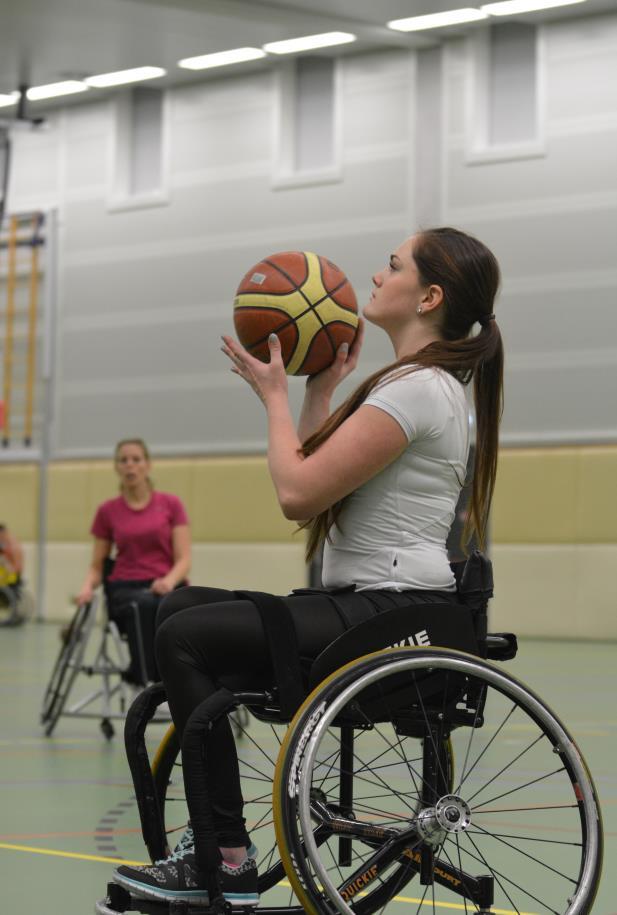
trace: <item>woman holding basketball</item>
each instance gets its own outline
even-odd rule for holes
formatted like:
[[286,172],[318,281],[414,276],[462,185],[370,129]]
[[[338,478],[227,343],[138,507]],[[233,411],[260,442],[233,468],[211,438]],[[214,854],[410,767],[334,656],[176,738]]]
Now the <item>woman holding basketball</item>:
[[[468,527],[482,541],[494,487],[502,396],[503,348],[492,310],[499,283],[499,267],[493,254],[478,240],[453,228],[425,230],[400,244],[385,267],[373,277],[373,290],[363,318],[388,333],[395,354],[391,363],[364,381],[332,415],[329,402],[338,384],[355,368],[361,344],[361,332],[348,352],[343,344],[330,368],[309,379],[300,422],[296,430],[289,405],[287,381],[277,336],[269,337],[270,363],[259,362],[231,337],[224,337],[223,352],[265,405],[268,427],[268,463],[283,514],[308,529],[308,559],[324,545],[323,582],[330,594],[293,594],[286,597],[302,657],[314,658],[347,628],[387,608],[418,603],[459,602],[445,544],[465,475],[469,446],[469,423],[465,386],[473,380],[477,433],[476,462]],[[193,709],[232,675],[242,674],[247,690],[273,681],[267,642],[256,606],[230,592],[191,587],[167,596],[160,610],[164,620],[157,634],[157,656],[174,722],[181,733]],[[224,896],[236,906],[257,902],[257,872],[242,814],[242,801],[233,737],[226,720],[215,727],[209,742],[210,784],[215,829],[221,852],[220,878]],[[114,878],[135,895],[160,899],[181,899],[183,891],[196,902],[200,881],[190,840],[169,861],[152,867],[121,867]]]

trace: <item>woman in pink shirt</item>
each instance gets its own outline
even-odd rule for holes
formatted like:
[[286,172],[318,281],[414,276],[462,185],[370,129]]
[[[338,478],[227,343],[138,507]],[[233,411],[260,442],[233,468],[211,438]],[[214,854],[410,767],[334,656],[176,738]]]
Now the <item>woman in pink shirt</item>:
[[115,450],[115,468],[120,480],[120,495],[101,504],[97,510],[91,529],[94,539],[92,560],[77,598],[79,604],[91,602],[95,588],[103,582],[105,561],[114,553],[114,568],[104,582],[109,615],[127,637],[132,662],[125,675],[127,681],[138,684],[158,679],[153,649],[156,611],[163,596],[185,583],[190,566],[190,534],[186,510],[178,496],[154,490],[149,476],[151,464],[147,446],[140,438],[119,441]]

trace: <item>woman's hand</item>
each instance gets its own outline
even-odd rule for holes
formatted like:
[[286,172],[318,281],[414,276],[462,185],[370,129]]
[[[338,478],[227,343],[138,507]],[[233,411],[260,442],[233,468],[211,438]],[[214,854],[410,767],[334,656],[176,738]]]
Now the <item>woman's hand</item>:
[[288,383],[282,356],[280,341],[275,334],[271,334],[268,340],[270,359],[270,363],[265,363],[252,356],[244,347],[231,337],[223,336],[223,344],[222,351],[232,362],[231,371],[241,376],[251,387],[266,406],[271,397],[281,393],[287,396],[288,388]]
[[150,589],[153,593],[159,596],[163,596],[171,592],[175,585],[165,576],[165,577],[155,579],[151,584]]
[[317,374],[307,377],[307,392],[312,396],[330,397],[337,386],[356,368],[364,336],[364,321],[360,317],[357,332],[350,349],[345,343],[339,346],[335,359],[331,365]]
[[82,587],[79,593],[75,597],[74,599],[77,606],[81,606],[87,604],[91,602],[93,598],[93,588],[87,584],[86,586]]

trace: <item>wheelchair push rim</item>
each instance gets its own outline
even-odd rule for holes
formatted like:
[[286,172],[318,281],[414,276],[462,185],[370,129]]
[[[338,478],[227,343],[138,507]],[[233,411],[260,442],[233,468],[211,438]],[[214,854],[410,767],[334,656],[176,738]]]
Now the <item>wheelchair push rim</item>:
[[[291,884],[308,912],[333,912],[333,908],[346,915],[383,911],[394,901],[418,904],[418,911],[441,911],[445,898],[460,911],[579,915],[590,912],[599,879],[602,854],[601,822],[593,784],[577,746],[550,709],[524,685],[482,660],[451,650],[407,648],[383,651],[351,663],[322,683],[300,708],[281,749],[274,788],[274,815],[281,857]],[[482,709],[471,727],[456,727],[452,732],[459,771],[455,774],[454,791],[430,804],[422,797],[424,821],[414,817],[410,794],[423,795],[426,769],[403,756],[402,744],[393,735],[389,751],[399,755],[405,791],[392,788],[394,799],[358,803],[338,827],[353,838],[353,859],[345,870],[336,860],[336,852],[314,842],[315,824],[320,822],[321,811],[340,812],[336,798],[323,797],[329,771],[336,768],[327,736],[332,723],[365,696],[407,676],[412,684],[425,683],[427,674],[482,688]],[[420,858],[431,862],[429,879],[420,883]],[[488,875],[491,884],[472,899],[472,888]],[[393,766],[387,781],[394,784],[402,774]],[[456,823],[444,826],[444,811],[450,811]],[[388,840],[396,851],[382,860]],[[371,777],[383,789],[385,776]],[[382,833],[381,838],[371,840],[370,832]],[[329,846],[340,841],[334,831]],[[444,704],[445,728],[450,714]],[[397,845],[397,834],[408,838]]]

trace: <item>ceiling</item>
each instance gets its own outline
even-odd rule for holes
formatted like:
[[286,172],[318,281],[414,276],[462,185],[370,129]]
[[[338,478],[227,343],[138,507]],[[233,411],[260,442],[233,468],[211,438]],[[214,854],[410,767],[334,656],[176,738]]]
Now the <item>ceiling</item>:
[[[34,86],[144,65],[160,66],[168,70],[167,76],[156,81],[157,87],[221,74],[221,70],[194,72],[178,69],[176,63],[180,58],[245,46],[259,46],[269,41],[335,30],[351,31],[358,36],[358,42],[332,50],[338,54],[391,46],[428,47],[445,37],[475,26],[453,27],[408,35],[386,28],[387,20],[480,4],[479,0],[291,0],[0,0],[0,93],[9,93],[21,85]],[[599,14],[617,10],[617,0],[588,0],[576,5],[516,17],[517,21],[534,22]],[[235,69],[270,66],[268,61],[241,65]],[[30,103],[31,112],[47,103]]]

